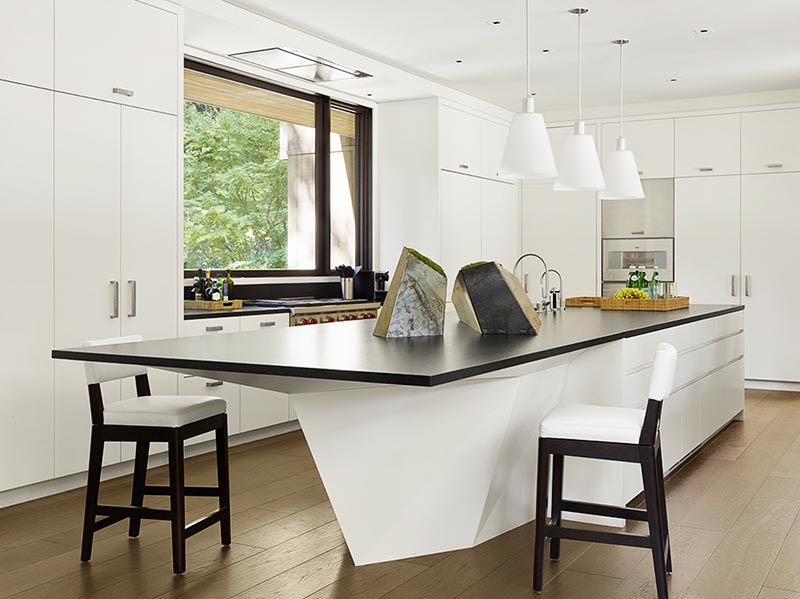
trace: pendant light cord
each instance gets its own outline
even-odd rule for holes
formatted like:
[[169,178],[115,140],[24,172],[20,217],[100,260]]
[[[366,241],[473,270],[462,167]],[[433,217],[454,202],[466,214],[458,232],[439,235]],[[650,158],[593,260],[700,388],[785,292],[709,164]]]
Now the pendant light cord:
[[532,78],[531,69],[530,46],[530,11],[529,4],[530,0],[525,0],[525,8],[526,28],[525,32],[526,40],[526,78],[527,76],[526,85],[527,85],[526,89],[528,97],[532,96],[531,80]]
[[624,137],[623,132],[623,121],[624,117],[623,112],[623,94],[624,86],[623,88],[624,76],[623,51],[624,42],[621,39],[619,46],[620,54],[619,58],[620,68],[619,88],[620,104],[620,112],[619,133],[619,137],[622,138]]
[[582,121],[582,53],[581,48],[582,44],[581,23],[581,14],[578,12],[578,121]]

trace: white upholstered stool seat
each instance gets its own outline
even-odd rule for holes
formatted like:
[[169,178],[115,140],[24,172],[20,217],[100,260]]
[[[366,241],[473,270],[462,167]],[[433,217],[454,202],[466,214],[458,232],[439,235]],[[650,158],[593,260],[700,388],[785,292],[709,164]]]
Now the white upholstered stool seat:
[[540,424],[540,437],[551,438],[638,444],[646,410],[586,404],[571,404],[557,407],[547,414]]
[[221,414],[226,413],[226,401],[220,398],[211,396],[185,396],[158,395],[138,397],[107,404],[103,412],[104,423],[110,425],[143,426],[170,427],[175,428]]

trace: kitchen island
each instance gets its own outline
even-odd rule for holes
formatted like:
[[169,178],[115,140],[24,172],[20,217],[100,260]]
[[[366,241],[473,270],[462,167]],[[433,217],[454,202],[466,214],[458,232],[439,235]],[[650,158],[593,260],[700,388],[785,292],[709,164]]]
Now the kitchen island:
[[[696,306],[672,312],[606,312],[587,307],[545,315],[539,336],[480,336],[448,313],[443,337],[395,339],[373,337],[374,322],[358,321],[312,327],[299,327],[53,351],[53,358],[135,364],[289,393],[355,564],[366,564],[474,546],[532,519],[539,421],[559,403],[591,403],[629,407],[644,406],[650,363],[659,342],[671,342],[679,351],[674,393],[664,404],[661,429],[665,466],[668,471],[729,422],[744,412],[742,306]],[[565,496],[580,500],[624,504],[641,492],[640,475],[635,465],[566,460]]]

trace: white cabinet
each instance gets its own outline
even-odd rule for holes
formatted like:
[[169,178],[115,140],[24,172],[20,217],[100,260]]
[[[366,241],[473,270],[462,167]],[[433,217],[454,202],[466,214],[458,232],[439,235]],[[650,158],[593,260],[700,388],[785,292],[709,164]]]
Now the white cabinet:
[[[178,288],[177,226],[177,118],[90,99],[56,93],[55,108],[55,346],[64,347],[76,346],[87,340],[137,333],[149,338],[173,337],[177,332],[177,302],[173,299]],[[90,424],[87,391],[81,364],[59,361],[55,364],[55,472],[58,477],[86,469]],[[106,404],[135,394],[130,381],[103,384],[103,394]],[[176,375],[152,372],[153,393],[176,393]],[[120,461],[119,444],[106,444],[105,463]]]
[[53,20],[54,0],[4,0],[0,5],[0,79],[48,88],[53,88]]
[[487,261],[495,261],[501,263],[506,269],[511,270],[520,253],[519,232],[519,187],[509,183],[483,180],[481,184],[481,259]]
[[676,179],[675,184],[675,278],[679,295],[688,295],[693,303],[706,304],[740,304],[740,176],[734,176]]
[[[241,386],[240,431],[245,432],[285,422],[290,419],[289,414],[289,395],[278,392],[250,387]],[[278,328],[289,327],[289,314],[275,314],[273,315],[255,315],[240,318],[240,331],[258,331],[268,340],[271,332]]]
[[447,276],[447,299],[450,299],[454,282],[460,268],[469,263],[479,261],[482,255],[481,242],[482,237],[481,216],[481,179],[442,171],[441,184],[442,258],[441,264]]
[[800,282],[797,276],[797,224],[800,220],[800,203],[797,198],[800,187],[800,173],[753,175],[742,177],[742,267],[745,310],[746,368],[747,378],[780,381],[800,381],[800,364],[794,344],[800,335],[800,321],[796,316],[796,299],[800,294]]
[[[656,120],[632,121],[624,123],[624,134],[627,149],[633,151],[641,179],[670,178],[674,176],[674,119],[657,119]],[[616,150],[617,140],[619,136],[619,123],[607,123],[602,126],[602,154],[604,163],[610,153]]]
[[[595,192],[589,191],[566,192],[553,190],[550,184],[525,184],[522,188],[522,252],[533,252],[539,254],[546,260],[549,267],[558,270],[563,276],[563,297],[587,295],[592,296],[597,294],[597,231],[598,203]],[[543,269],[536,259],[526,259],[522,266],[522,273],[529,276],[528,293],[535,302],[540,300],[540,287],[539,282]],[[550,276],[551,286],[557,284],[557,277]]]
[[133,0],[74,0],[55,2],[55,89],[88,97],[175,114],[177,110],[180,58],[179,21],[176,13]]
[[[5,341],[0,347],[0,377],[4,388],[0,405],[0,490],[17,487],[53,477],[53,362],[50,357],[53,341],[52,277],[53,269],[53,141],[52,134],[53,112],[53,92],[0,81],[0,129],[3,139],[0,149],[0,222],[5,224],[0,241],[0,276],[10,287],[9,301],[16,295],[18,300],[3,320],[2,330]],[[24,300],[12,289],[25,291]]]
[[469,113],[447,106],[441,105],[440,110],[440,165],[442,169],[476,175],[481,173],[481,119]]
[[481,159],[481,167],[480,171],[481,175],[490,178],[498,178],[499,172],[509,128],[507,125],[502,124],[486,119],[480,119]]
[[800,109],[789,109],[743,113],[741,117],[742,136],[742,173],[750,174],[774,172],[800,171],[800,146],[797,142],[797,137],[800,130]]
[[740,115],[737,113],[708,116],[679,118],[675,120],[675,177],[685,177],[716,175],[731,175],[740,173]]

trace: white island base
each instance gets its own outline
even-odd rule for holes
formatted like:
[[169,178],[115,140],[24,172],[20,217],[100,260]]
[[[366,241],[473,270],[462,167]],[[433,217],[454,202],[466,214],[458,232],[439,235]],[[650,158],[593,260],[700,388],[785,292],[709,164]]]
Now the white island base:
[[[586,403],[641,408],[646,400],[650,363],[659,342],[671,342],[679,351],[674,393],[664,403],[661,429],[665,470],[669,470],[744,410],[744,385],[742,313],[738,312],[626,339],[441,386],[426,388],[337,383],[335,390],[292,395],[293,404],[355,563],[361,565],[471,547],[534,519],[535,479],[539,422],[557,404]],[[565,498],[624,505],[642,490],[639,465],[567,458],[565,468]],[[591,521],[621,526],[622,521],[597,517]],[[585,519],[594,517],[566,514],[566,518]]]

